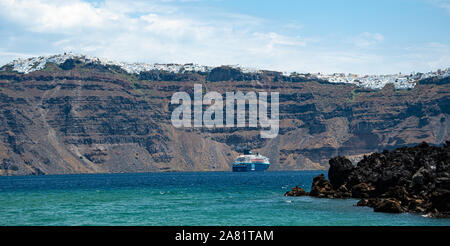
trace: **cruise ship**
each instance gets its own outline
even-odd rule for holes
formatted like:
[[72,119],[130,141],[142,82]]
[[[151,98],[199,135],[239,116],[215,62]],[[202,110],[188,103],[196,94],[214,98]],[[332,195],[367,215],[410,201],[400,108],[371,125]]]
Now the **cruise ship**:
[[263,156],[258,153],[256,155],[252,154],[250,150],[246,150],[243,155],[238,156],[233,163],[233,164],[232,168],[233,172],[247,172],[260,171],[264,171],[268,169],[270,165],[269,158]]

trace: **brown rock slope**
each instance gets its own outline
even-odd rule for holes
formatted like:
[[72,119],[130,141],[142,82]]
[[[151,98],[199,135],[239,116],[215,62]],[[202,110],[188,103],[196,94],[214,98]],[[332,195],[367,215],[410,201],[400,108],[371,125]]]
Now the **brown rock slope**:
[[[426,141],[437,144],[444,142],[449,136],[450,87],[446,81],[428,81],[410,90],[396,90],[388,85],[382,90],[363,89],[350,85],[313,81],[295,76],[284,76],[280,73],[267,71],[261,74],[247,74],[235,69],[220,67],[208,73],[193,72],[179,73],[152,71],[139,74],[129,74],[117,67],[76,62],[70,68],[48,63],[45,69],[27,74],[14,73],[9,66],[3,67],[0,72],[0,173],[4,175],[119,172],[175,171],[201,171],[230,170],[230,164],[241,149],[247,146],[269,157],[272,163],[270,170],[324,169],[328,167],[327,159],[337,155],[349,155],[357,157],[362,154]],[[201,83],[206,91],[216,91],[223,93],[230,91],[278,91],[280,95],[280,135],[273,139],[260,139],[260,129],[245,128],[196,128],[176,129],[170,123],[171,112],[175,106],[170,104],[170,99],[174,92],[185,91],[193,95],[193,83]]]

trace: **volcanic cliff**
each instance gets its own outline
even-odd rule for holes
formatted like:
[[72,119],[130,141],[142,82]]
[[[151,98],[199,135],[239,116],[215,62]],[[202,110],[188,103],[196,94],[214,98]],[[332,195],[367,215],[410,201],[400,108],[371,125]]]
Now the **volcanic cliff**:
[[[327,169],[330,157],[342,155],[358,160],[365,154],[424,142],[440,144],[449,138],[450,87],[448,78],[428,78],[417,82],[413,89],[396,89],[391,83],[380,89],[361,88],[353,84],[331,83],[318,78],[270,71],[248,72],[235,67],[225,66],[204,70],[188,69],[185,65],[179,72],[155,68],[134,73],[114,64],[87,62],[82,59],[73,58],[60,62],[49,62],[28,73],[18,73],[11,64],[3,66],[0,70],[0,174],[7,175],[170,171],[211,171],[230,170],[230,164],[240,151],[247,146],[269,158],[272,164],[269,170]],[[268,92],[279,91],[280,128],[278,137],[271,139],[260,138],[260,128],[174,128],[170,122],[171,113],[175,106],[170,104],[171,96],[176,92],[184,91],[193,96],[194,83],[202,84],[205,91],[216,91],[220,93],[240,91]]]

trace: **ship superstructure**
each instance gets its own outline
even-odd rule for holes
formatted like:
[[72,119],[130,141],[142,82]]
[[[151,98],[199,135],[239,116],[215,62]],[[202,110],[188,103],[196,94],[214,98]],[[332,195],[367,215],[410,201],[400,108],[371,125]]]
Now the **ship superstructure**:
[[243,155],[238,156],[233,163],[232,170],[233,168],[233,172],[245,172],[260,171],[264,171],[268,169],[270,165],[269,158],[263,156],[258,153],[256,155],[251,152],[250,150],[246,150]]

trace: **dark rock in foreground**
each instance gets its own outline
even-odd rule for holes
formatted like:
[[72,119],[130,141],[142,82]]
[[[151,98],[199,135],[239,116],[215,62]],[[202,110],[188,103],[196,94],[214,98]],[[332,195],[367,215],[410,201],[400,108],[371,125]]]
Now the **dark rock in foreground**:
[[375,212],[379,212],[396,213],[401,213],[403,212],[403,208],[401,206],[401,202],[393,198],[389,198],[387,199],[383,199],[376,203],[373,207]]
[[[450,217],[450,140],[442,147],[436,147],[423,143],[414,147],[406,147],[380,153],[375,153],[365,157],[354,167],[346,157],[336,157],[330,160],[330,168],[328,174],[329,182],[322,173],[314,178],[310,194],[304,191],[304,195],[322,198],[346,198],[350,197],[362,199],[355,205],[372,207],[375,212],[399,213],[406,212],[425,214],[434,217]],[[288,192],[284,195],[289,196],[293,194]]]
[[353,171],[354,167],[351,161],[343,157],[338,156],[334,158],[329,161],[330,166],[328,174],[329,177],[331,182],[334,187],[339,187],[345,183],[345,177],[346,177]]
[[309,193],[305,191],[301,188],[297,186],[293,188],[292,189],[292,190],[285,193],[285,196],[304,196],[309,194]]

